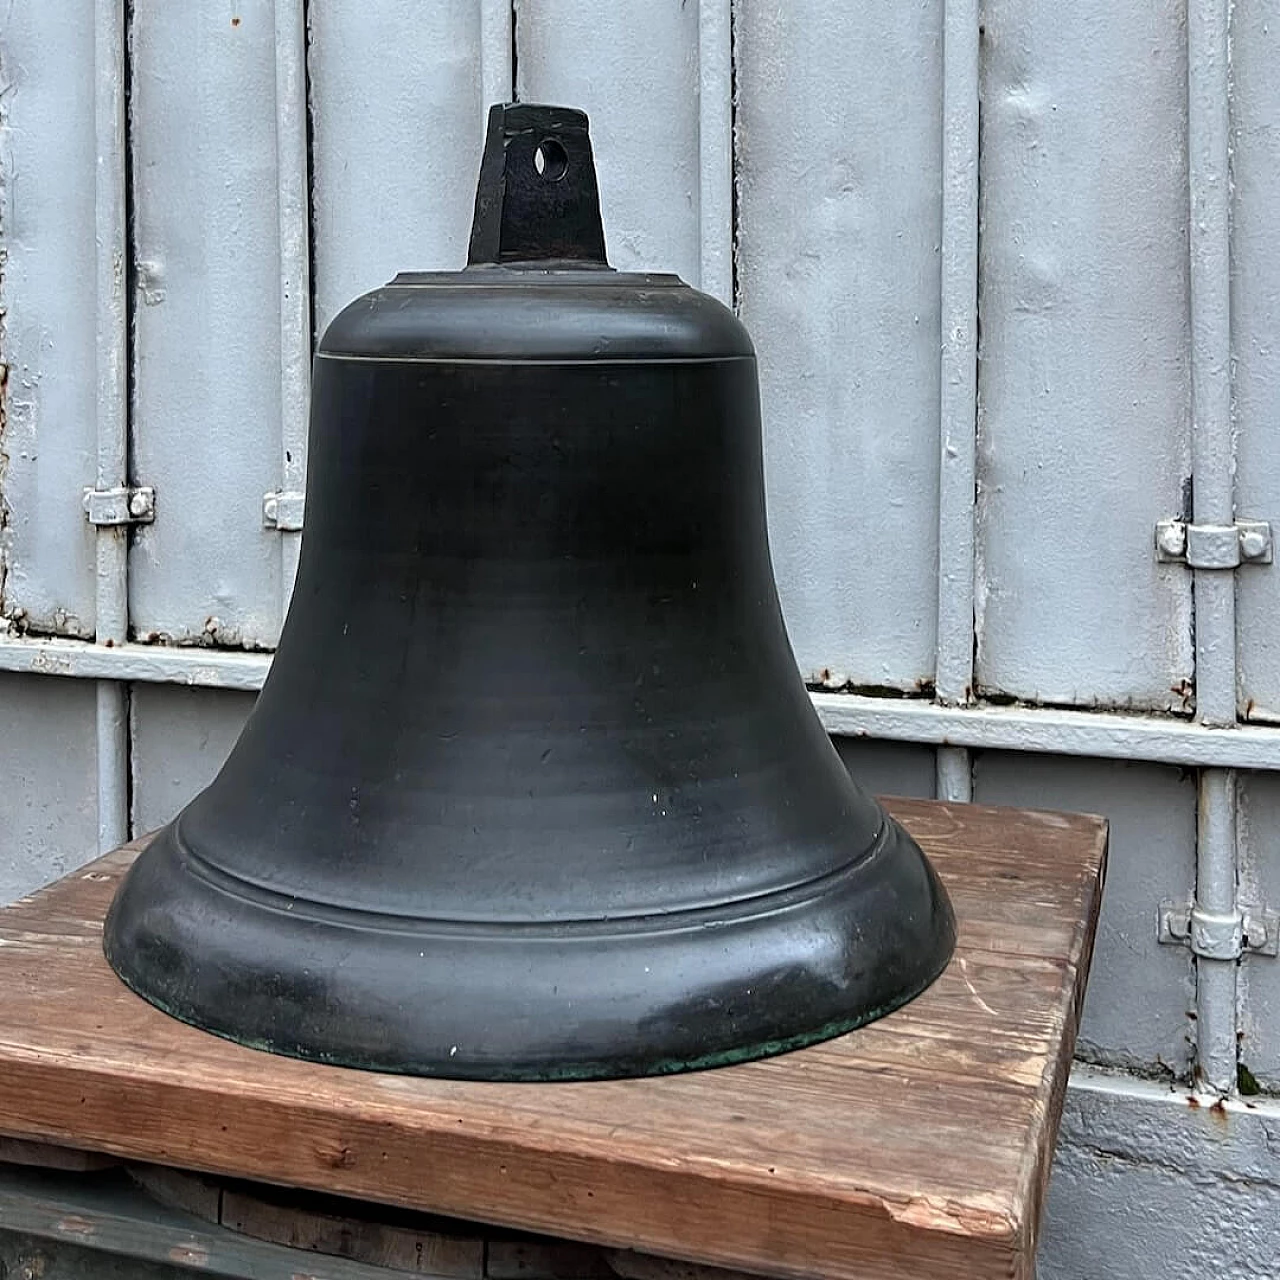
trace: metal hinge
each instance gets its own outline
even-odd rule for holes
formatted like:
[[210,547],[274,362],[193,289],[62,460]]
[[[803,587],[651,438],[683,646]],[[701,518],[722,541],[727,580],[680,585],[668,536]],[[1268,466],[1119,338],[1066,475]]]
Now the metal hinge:
[[1182,562],[1194,569],[1233,569],[1243,563],[1270,564],[1273,559],[1273,541],[1270,524],[1263,521],[1239,520],[1231,525],[1196,524],[1177,520],[1162,520],[1156,524],[1155,541],[1157,560],[1165,562]]
[[155,492],[151,486],[130,487],[122,486],[109,489],[96,489],[88,488],[84,490],[83,505],[89,521],[93,526],[118,526],[139,523],[151,523],[155,517]]
[[1248,953],[1275,957],[1280,953],[1280,914],[1263,908],[1248,907],[1226,914],[1208,912],[1196,905],[1166,900],[1160,904],[1158,920],[1159,943],[1188,946],[1195,955],[1218,960],[1235,960]]
[[305,497],[304,493],[293,491],[272,491],[263,496],[263,525],[283,532],[300,531],[303,527]]

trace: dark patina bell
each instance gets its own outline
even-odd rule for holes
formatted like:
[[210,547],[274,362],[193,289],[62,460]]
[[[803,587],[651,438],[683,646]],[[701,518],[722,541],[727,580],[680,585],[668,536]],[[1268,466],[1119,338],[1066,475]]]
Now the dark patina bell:
[[522,105],[492,109],[467,270],[404,276],[351,304],[327,329],[315,363],[305,535],[295,592],[271,675],[222,772],[136,860],[106,920],[106,956],[127,984],[162,1010],[209,1031],[278,1053],[383,1071],[500,1080],[578,1079],[673,1072],[763,1056],[839,1034],[902,1005],[940,973],[954,942],[948,901],[919,849],[847,775],[813,711],[789,648],[771,573],[765,522],[756,367],[750,337],[728,310],[669,275],[620,274],[607,267],[586,118],[578,111]]

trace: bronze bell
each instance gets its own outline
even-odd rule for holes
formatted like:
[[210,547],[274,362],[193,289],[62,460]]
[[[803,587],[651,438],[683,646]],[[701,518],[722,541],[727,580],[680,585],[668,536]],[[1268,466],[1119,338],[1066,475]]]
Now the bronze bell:
[[586,116],[564,108],[513,105],[491,109],[466,270],[401,276],[348,306],[327,329],[315,360],[304,546],[291,606],[270,677],[221,774],[138,857],[106,920],[105,954],[130,987],[171,1015],[228,1038],[285,1055],[386,1071],[475,1079],[548,1080],[663,1074],[765,1056],[839,1034],[904,1004],[941,972],[955,941],[949,902],[919,848],[848,776],[812,709],[785,634],[767,548],[755,355],[748,334],[729,310],[668,274],[618,274],[607,265]]

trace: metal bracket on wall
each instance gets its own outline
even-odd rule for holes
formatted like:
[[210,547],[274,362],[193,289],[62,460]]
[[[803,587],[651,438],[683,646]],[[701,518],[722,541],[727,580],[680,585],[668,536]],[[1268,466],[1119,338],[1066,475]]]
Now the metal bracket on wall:
[[1158,941],[1163,944],[1188,946],[1195,955],[1218,960],[1235,960],[1247,953],[1274,957],[1280,954],[1280,913],[1257,907],[1244,907],[1233,913],[1210,913],[1194,904],[1166,901],[1160,904],[1158,919]]
[[1273,541],[1270,524],[1264,521],[1238,520],[1232,525],[1217,525],[1197,524],[1176,520],[1162,520],[1157,523],[1155,533],[1156,556],[1159,561],[1184,563],[1194,569],[1233,569],[1244,563],[1268,564],[1273,562]]
[[83,504],[89,523],[95,526],[119,526],[131,524],[152,522],[155,517],[155,490],[149,486],[132,487],[121,486],[109,489],[96,489],[88,488],[84,489]]
[[264,495],[263,506],[263,526],[283,532],[301,531],[303,527],[305,500],[304,493],[293,491],[273,491]]

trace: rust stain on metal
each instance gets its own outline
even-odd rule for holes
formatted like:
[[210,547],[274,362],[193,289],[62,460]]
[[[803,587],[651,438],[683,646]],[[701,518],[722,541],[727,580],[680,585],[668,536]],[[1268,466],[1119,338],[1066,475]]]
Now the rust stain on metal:
[[1181,701],[1180,710],[1185,711],[1190,709],[1194,697],[1195,687],[1192,681],[1185,677],[1170,686],[1170,691],[1176,695]]

